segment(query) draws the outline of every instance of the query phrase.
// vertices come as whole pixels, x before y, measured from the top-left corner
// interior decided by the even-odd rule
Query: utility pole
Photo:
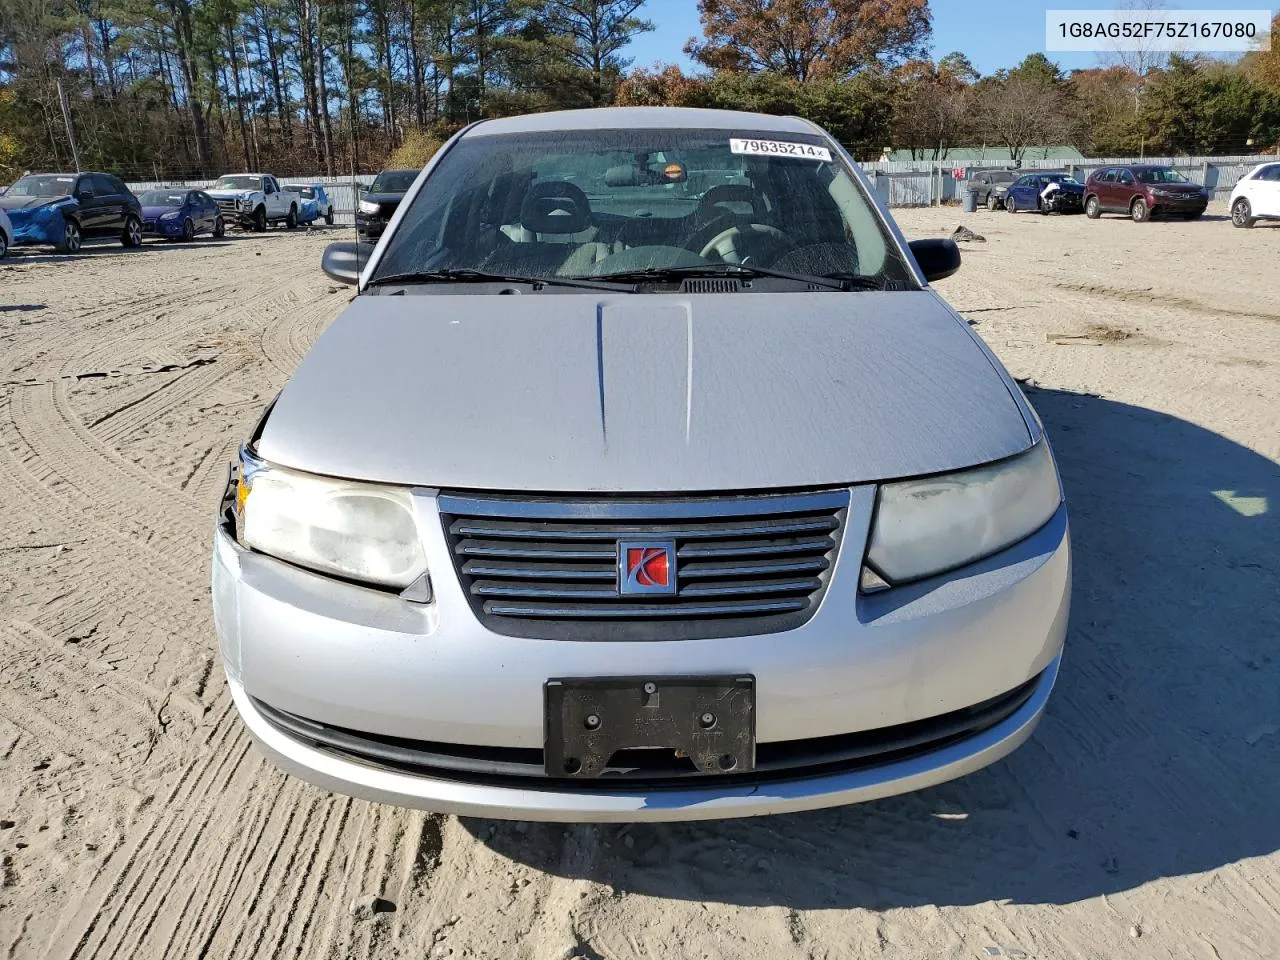
[[[59,78],[56,82],[58,94],[75,166],[77,173],[81,172],[78,150],[67,99],[61,80]]]

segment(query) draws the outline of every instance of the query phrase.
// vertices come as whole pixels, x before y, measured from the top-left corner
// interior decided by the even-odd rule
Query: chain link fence
[[[307,177],[277,178],[282,185],[323,185],[335,209],[335,223],[354,226],[354,215],[360,199],[367,191],[374,179],[373,174],[359,174],[354,177],[329,177],[321,176]],[[184,188],[207,189],[213,186],[215,179],[182,181],[178,180],[133,182],[126,184],[136,196],[148,190],[167,188]]]
[[[977,169],[1013,169],[1012,164],[1002,164],[996,161],[979,166],[962,167],[944,160],[885,161],[859,164],[875,186],[876,193],[890,207],[928,206],[961,201],[965,180]],[[1257,164],[1280,159],[1278,155],[1241,155],[1212,157],[1179,157],[1038,159],[1027,161],[1019,170],[1065,170],[1083,181],[1090,172],[1101,167],[1142,163],[1167,165],[1208,188],[1213,201],[1226,201],[1238,180]],[[335,206],[335,223],[353,225],[357,204],[373,181],[375,175],[361,174],[354,177],[295,177],[280,180],[285,184],[322,184]],[[208,188],[215,180],[135,182],[128,185],[135,194],[162,187]]]
[[[1012,163],[991,162],[966,166],[944,159],[870,162],[859,164],[872,181],[879,197],[891,207],[935,205],[962,200],[965,180],[977,170],[1015,169]],[[1029,160],[1016,169],[1025,172],[1036,170],[1064,170],[1082,181],[1094,170],[1104,167],[1137,164],[1157,164],[1172,167],[1191,180],[1208,188],[1212,201],[1226,201],[1237,182],[1258,164],[1280,160],[1280,154],[1258,155],[1184,157],[1146,157],[1046,159]]]

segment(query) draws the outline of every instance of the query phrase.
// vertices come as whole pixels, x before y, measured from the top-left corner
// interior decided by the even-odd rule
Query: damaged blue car
[[[140,199],[142,210],[144,235],[173,240],[189,241],[199,234],[208,233],[217,239],[225,235],[225,224],[217,202],[204,191],[182,187],[153,190],[143,193]]]
[[[6,211],[13,227],[15,246],[33,244],[53,245],[60,253],[75,253],[79,251],[84,240],[103,237],[117,237],[124,247],[139,247],[144,239],[140,202],[118,178],[104,173],[27,174],[11,185],[0,199],[0,208]]]

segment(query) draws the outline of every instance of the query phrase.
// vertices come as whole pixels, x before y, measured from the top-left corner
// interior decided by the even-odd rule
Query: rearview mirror
[[[322,254],[322,269],[327,276],[336,281],[348,284],[356,284],[364,265],[368,263],[375,248],[373,244],[361,242],[339,241],[327,245]]]
[[[961,255],[957,244],[949,238],[931,238],[910,241],[908,245],[927,281],[931,282],[949,277],[958,271],[961,265]]]

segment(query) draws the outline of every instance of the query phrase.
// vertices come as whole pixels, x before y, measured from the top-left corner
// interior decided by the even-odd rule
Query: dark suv
[[[976,200],[978,205],[985,205],[989,211],[999,210],[1003,205],[1008,188],[1021,174],[1017,170],[978,170],[972,172],[966,184],[966,189],[977,192]]]
[[[108,173],[46,173],[25,175],[15,182],[0,199],[0,207],[6,210],[14,228],[14,244],[51,244],[64,253],[78,253],[83,239],[99,237],[118,237],[125,247],[136,247],[142,244],[143,230],[140,203],[124,183]]]
[[[359,201],[356,214],[357,232],[359,239],[372,242],[379,238],[404,197],[421,171],[417,169],[381,170],[366,195]]]
[[[1104,212],[1126,213],[1136,222],[1144,222],[1157,215],[1169,215],[1192,219],[1200,217],[1207,207],[1209,195],[1205,187],[1194,183],[1172,168],[1159,165],[1129,165],[1101,168],[1090,174],[1085,185],[1085,212],[1089,218],[1096,219]]]

